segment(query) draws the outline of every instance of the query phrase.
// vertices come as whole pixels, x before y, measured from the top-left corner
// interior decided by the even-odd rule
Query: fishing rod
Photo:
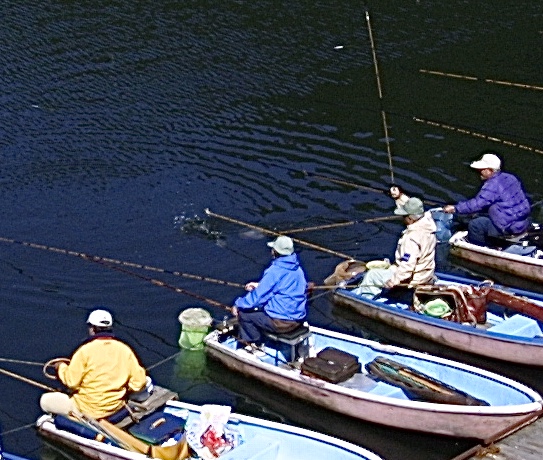
[[[23,382],[28,383],[42,389],[53,392],[57,392],[58,390],[54,388],[36,381],[31,379],[7,370],[0,368],[0,373],[14,378]]]
[[[389,220],[397,220],[402,216],[392,215],[388,216],[384,216],[366,219],[360,221],[356,220],[345,222],[336,223],[310,227],[305,227],[301,228],[284,230],[284,233],[290,234],[318,230],[333,228],[343,227],[352,225],[360,223],[368,223],[384,221]]]
[[[509,146],[514,147],[533,152],[543,154],[543,150],[538,149],[511,141],[503,140],[496,137],[477,132],[466,128],[462,128],[435,121],[428,120],[416,117],[412,117],[415,122],[423,123],[428,125],[445,129],[473,136],[474,137],[480,138],[494,142],[500,143]]]
[[[46,245],[12,239],[4,237],[0,237],[0,242],[12,244],[16,244],[24,246],[77,257],[98,262],[102,262],[134,268],[177,276],[195,280],[204,281],[238,288],[245,286],[243,284],[192,274],[169,270],[144,264],[135,263],[111,258],[88,254],[82,252],[64,249]]]
[[[388,195],[389,193],[387,190],[366,186],[356,183],[342,180],[314,173],[303,171],[304,175],[337,184],[360,189]],[[421,201],[426,204],[436,206],[441,206],[445,204],[427,199]]]
[[[129,275],[150,282],[155,285],[169,289],[177,293],[180,293],[197,299],[205,302],[215,307],[223,308],[228,311],[232,311],[232,307],[226,305],[214,300],[195,293],[182,288],[171,285],[157,279],[148,277],[125,269],[120,267],[116,265],[109,264],[105,262],[91,259],[88,260],[95,262],[106,267]]]
[[[392,183],[394,183],[394,176],[392,162],[392,156],[388,131],[386,116],[383,103],[383,95],[377,58],[371,25],[369,12],[366,9],[365,13],[372,54],[377,86],[380,105],[380,110],[386,143],[390,174]]]
[[[419,72],[432,75],[441,76],[460,79],[471,81],[482,81],[488,83],[516,87],[526,89],[543,90],[543,87],[539,86],[513,82],[502,80],[498,80],[486,78],[481,78],[459,74],[450,73],[438,71],[429,70],[425,69],[419,69]]]
[[[271,230],[244,222],[233,218],[215,213],[206,208],[205,213],[210,216],[229,222],[244,226],[258,231],[276,236],[284,235],[284,233]],[[331,250],[315,244],[294,238],[292,238],[293,241],[299,244],[307,247],[343,258],[350,260],[355,260],[352,256],[339,252]]]

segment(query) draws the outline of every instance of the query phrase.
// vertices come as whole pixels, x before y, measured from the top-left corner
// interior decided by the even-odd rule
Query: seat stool
[[[271,332],[265,331],[264,334],[266,338],[272,341],[285,344],[290,346],[290,361],[294,361],[296,358],[296,352],[298,345],[306,341],[312,334],[308,326],[304,324],[292,331],[285,333],[281,333]],[[279,350],[276,349],[276,365],[277,363]]]

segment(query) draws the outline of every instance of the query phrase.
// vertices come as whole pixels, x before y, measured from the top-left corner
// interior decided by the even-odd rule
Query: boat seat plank
[[[257,435],[248,440],[243,444],[220,456],[220,460],[275,460],[277,457],[279,449],[279,442],[270,438],[263,436],[259,436]]]
[[[499,324],[488,329],[489,332],[495,332],[515,336],[519,336],[529,338],[541,337],[543,334],[537,321],[523,315],[517,314]]]

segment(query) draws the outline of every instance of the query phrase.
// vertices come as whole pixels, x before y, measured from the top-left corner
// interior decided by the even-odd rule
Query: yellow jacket
[[[69,364],[62,363],[58,369],[58,377],[67,387],[74,391],[72,398],[78,408],[82,413],[97,419],[106,417],[114,413],[122,407],[127,391],[139,391],[143,389],[146,383],[146,372],[129,346],[116,339],[109,333],[98,333],[78,348],[73,355]]]

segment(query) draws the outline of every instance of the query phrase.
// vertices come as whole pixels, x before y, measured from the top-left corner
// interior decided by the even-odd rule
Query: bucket
[[[203,340],[207,334],[212,323],[212,317],[206,310],[198,308],[190,308],[183,311],[179,316],[179,320],[181,324],[181,332],[179,340],[180,347],[190,350],[197,350],[202,349],[204,345]]]
[[[438,298],[426,303],[423,308],[423,311],[425,315],[437,318],[443,318],[450,314],[452,310],[445,300]]]

